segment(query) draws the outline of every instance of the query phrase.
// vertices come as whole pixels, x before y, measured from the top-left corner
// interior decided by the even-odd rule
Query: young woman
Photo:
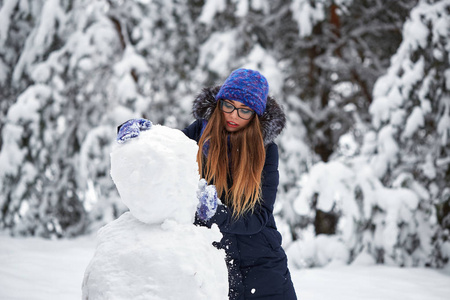
[[[229,277],[229,299],[234,300],[254,299],[265,300],[297,300],[287,265],[287,257],[281,246],[281,235],[277,230],[273,214],[279,180],[278,165],[278,147],[273,141],[285,126],[285,115],[274,99],[268,96],[269,87],[266,78],[256,71],[247,69],[238,69],[231,73],[222,86],[207,88],[194,100],[193,115],[197,120],[182,131],[189,137],[197,141],[199,148],[197,159],[202,175],[210,186],[214,186],[221,201],[217,201],[217,195],[209,192],[200,193],[198,210],[196,216],[196,224],[210,227],[217,224],[223,236],[217,247],[225,250]],[[122,143],[139,135],[140,131],[148,129],[152,126],[150,121],[143,119],[132,119],[119,126],[117,141]]]
[[[266,78],[256,71],[247,69],[238,69],[231,73],[222,86],[206,89],[194,100],[193,115],[197,120],[183,131],[188,137],[197,141],[199,148],[197,159],[202,174],[208,183],[215,186],[222,204],[218,204],[216,209],[203,213],[199,212],[196,217],[196,224],[210,227],[216,223],[224,237],[216,246],[225,250],[229,276],[229,298],[235,300],[249,299],[286,300],[297,299],[287,265],[287,257],[281,246],[281,236],[276,227],[273,211],[279,181],[278,164],[278,147],[273,141],[285,126],[285,115],[274,99],[268,96],[269,87]]]

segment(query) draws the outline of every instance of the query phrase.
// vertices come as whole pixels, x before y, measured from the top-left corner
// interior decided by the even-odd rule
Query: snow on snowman
[[[100,229],[98,233],[96,251],[85,272],[82,289],[82,298],[86,300],[107,299],[152,299],[156,300],[185,299],[202,299],[217,300],[228,299],[228,278],[224,251],[216,249],[212,244],[222,237],[217,225],[210,229],[193,225],[195,212],[201,213],[201,205],[197,205],[200,199],[206,200],[217,197],[214,186],[207,186],[204,180],[200,180],[196,158],[198,148],[195,142],[189,139],[181,131],[149,123],[139,124],[140,135],[125,143],[118,138],[119,144],[115,145],[111,154],[111,175],[122,200],[129,210],[117,219]]]

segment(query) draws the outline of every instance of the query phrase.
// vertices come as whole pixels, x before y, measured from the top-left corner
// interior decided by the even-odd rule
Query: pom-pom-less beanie
[[[230,74],[220,89],[215,98],[216,100],[225,99],[241,102],[256,112],[257,115],[261,116],[264,112],[266,105],[269,88],[268,82],[264,76],[257,71],[249,69],[237,69]]]

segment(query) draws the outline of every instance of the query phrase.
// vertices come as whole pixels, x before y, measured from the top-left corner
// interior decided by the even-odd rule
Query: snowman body
[[[122,200],[130,211],[100,229],[97,236],[97,246],[94,256],[86,270],[83,282],[83,299],[165,299],[191,299],[226,300],[228,289],[227,271],[224,259],[225,251],[216,249],[212,244],[222,238],[219,229],[215,226],[210,229],[193,225],[195,212],[198,201],[196,194],[199,180],[199,175],[196,161],[197,145],[180,131],[163,126],[157,125],[141,133],[138,137],[120,145],[116,145],[111,154],[111,174]]]

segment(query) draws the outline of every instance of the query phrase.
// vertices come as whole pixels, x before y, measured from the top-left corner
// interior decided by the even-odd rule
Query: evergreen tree
[[[3,22],[15,26],[2,27],[1,41],[6,45],[2,58],[8,65],[1,77],[11,101],[2,103],[2,112],[5,116],[1,123],[2,137],[0,153],[0,191],[1,225],[15,234],[50,236],[72,236],[94,229],[121,214],[124,210],[109,174],[109,157],[117,126],[129,118],[146,116],[155,122],[176,126],[188,124],[191,99],[187,97],[194,76],[188,72],[196,60],[195,50],[196,43],[186,3],[155,1],[145,4],[139,1],[118,2],[114,1],[48,1],[27,5],[28,1],[10,1],[2,7]],[[13,21],[23,19],[24,25]]]
[[[328,163],[316,163],[301,183],[301,193],[294,206],[299,214],[307,216],[322,211],[335,213],[337,220],[333,236],[308,238],[308,227],[302,237],[303,241],[296,242],[291,250],[297,264],[307,261],[306,265],[325,264],[334,259],[339,259],[345,262],[358,261],[367,253],[375,262],[408,266],[444,266],[450,257],[448,235],[448,181],[449,168],[448,159],[449,144],[448,137],[450,131],[448,82],[449,66],[449,49],[448,45],[449,27],[449,5],[447,1],[421,1],[411,12],[410,17],[403,27],[403,39],[386,74],[379,78],[374,85],[373,101],[369,109],[372,120],[372,129],[365,132],[363,148],[349,156],[340,155]],[[321,252],[315,257],[293,249],[319,244],[324,238],[332,241],[340,250],[325,259],[320,259]]]
[[[367,109],[372,101],[371,93],[375,79],[385,72],[391,58],[401,41],[401,28],[415,2],[407,0],[393,2],[371,1],[320,1],[296,0],[274,2],[271,6],[270,17],[261,20],[266,43],[264,44],[274,56],[283,78],[282,95],[288,116],[288,129],[291,125],[296,131],[287,130],[283,136],[280,145],[282,161],[282,183],[282,198],[286,204],[282,212],[290,224],[294,239],[298,228],[303,228],[314,221],[317,225],[317,232],[335,233],[336,212],[321,211],[307,218],[293,214],[290,208],[301,189],[298,183],[303,173],[308,171],[315,162],[327,161],[338,155],[341,137],[355,139],[358,143],[362,143],[362,137],[371,120]],[[291,148],[292,140],[301,141]],[[320,223],[331,223],[321,227]]]
[[[412,256],[413,264],[431,264],[440,265],[449,259],[450,253],[443,254],[443,245],[448,244],[449,216],[448,206],[449,200],[450,164],[448,160],[450,152],[450,95],[448,86],[450,73],[448,36],[449,38],[450,4],[446,1],[422,1],[411,13],[410,19],[404,26],[404,39],[392,61],[388,73],[377,81],[374,91],[374,101],[370,108],[373,124],[377,133],[376,146],[373,150],[372,167],[385,186],[391,188],[404,188],[413,192],[420,201],[412,210],[413,220],[398,224],[398,238],[393,250],[400,249],[394,253],[391,248],[383,251],[400,261]],[[432,231],[434,236],[435,252],[430,249]],[[377,223],[376,230],[383,230],[383,224]],[[426,259],[419,257],[418,252],[427,255]],[[388,214],[385,210],[380,214]]]
[[[0,157],[2,168],[0,172],[0,197],[2,227],[11,228],[13,233],[47,236],[73,236],[84,232],[90,221],[84,203],[86,196],[85,190],[87,178],[80,177],[85,168],[95,169],[98,177],[109,178],[109,165],[104,159],[110,152],[104,148],[114,136],[112,121],[108,116],[102,115],[102,111],[110,105],[106,80],[110,62],[117,60],[117,52],[118,38],[110,20],[99,12],[105,7],[98,3],[88,5],[84,2],[72,3],[53,1],[47,1],[33,10],[32,29],[21,31],[19,36],[25,41],[13,68],[10,85],[19,89],[26,88],[18,97],[16,102],[9,107],[2,130],[3,142]],[[103,126],[104,133],[97,136],[97,153],[90,151],[90,161],[84,161],[79,152],[86,149],[85,141],[92,142],[89,135],[100,130],[97,125]],[[26,1],[20,1],[7,17],[13,19],[27,13]],[[7,46],[5,51],[12,51]]]
[[[340,136],[351,130],[355,130],[352,125],[356,121],[353,116],[356,112],[361,120],[369,121],[367,110],[372,100],[371,92],[376,78],[384,73],[389,64],[389,60],[401,41],[401,28],[411,8],[415,5],[416,1],[405,0],[399,1],[378,1],[374,0],[362,1],[321,1],[295,0],[291,6],[293,19],[297,21],[299,38],[290,42],[279,43],[279,53],[289,62],[288,79],[291,83],[289,93],[296,95],[307,104],[307,109],[300,107],[296,109],[301,116],[308,132],[308,139],[312,149],[319,155],[322,161],[328,161],[337,147]],[[310,26],[305,19],[312,20]]]

